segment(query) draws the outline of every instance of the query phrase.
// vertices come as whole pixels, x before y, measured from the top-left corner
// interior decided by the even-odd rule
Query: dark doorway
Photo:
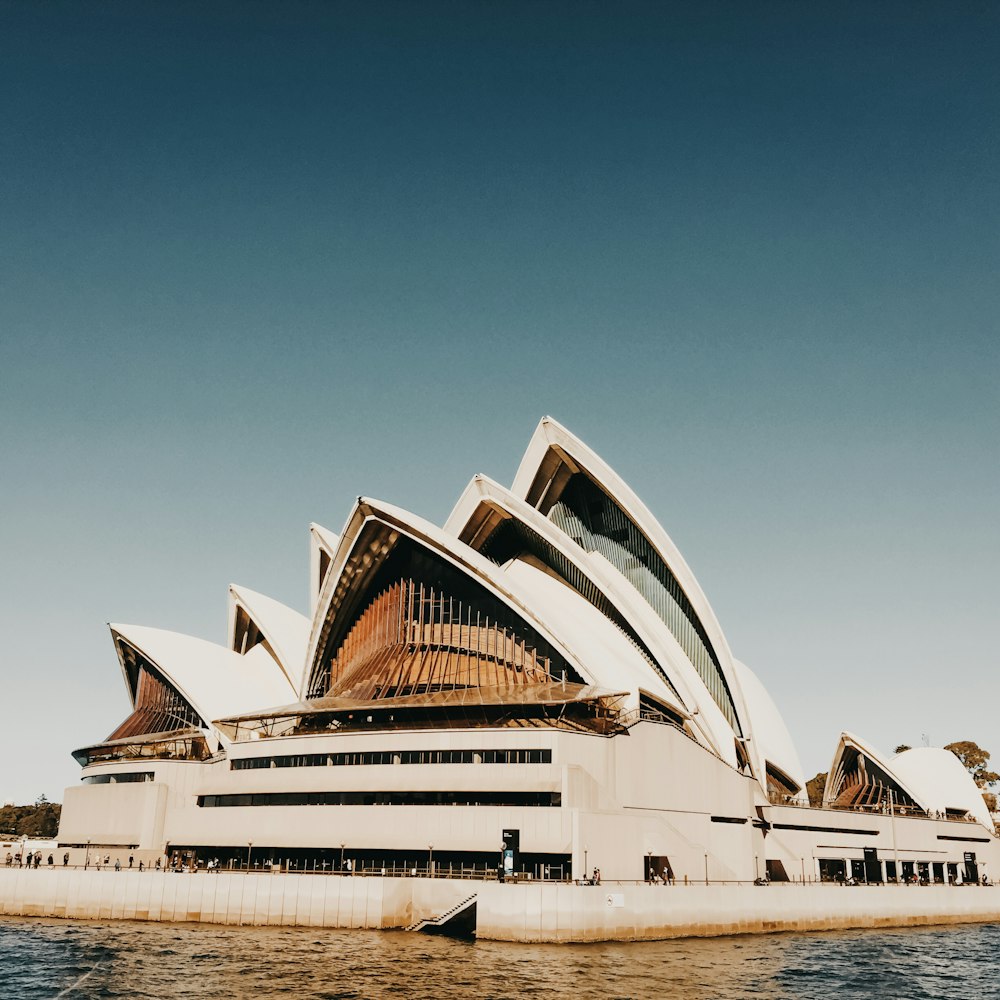
[[[778,882],[788,882],[789,878],[784,865],[782,861],[778,859],[766,859],[766,876],[769,881]]]
[[[846,862],[842,859],[819,859],[819,869],[821,882],[844,882],[846,878]]]
[[[647,854],[644,858],[644,879],[649,882],[672,883],[674,879],[673,872],[668,857],[664,855]]]

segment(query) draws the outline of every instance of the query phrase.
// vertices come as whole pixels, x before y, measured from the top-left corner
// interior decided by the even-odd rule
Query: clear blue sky
[[[600,452],[660,516],[703,584],[736,653],[760,674],[784,712],[808,773],[826,768],[841,728],[883,745],[974,738],[1000,756],[998,654],[1000,534],[1000,17],[990,3],[866,3],[120,3],[0,2],[0,698],[0,799],[58,798],[79,776],[69,750],[105,737],[129,710],[106,620],[155,625],[224,641],[227,585],[233,580],[306,610],[309,520],[338,530],[356,494],[377,495],[441,522],[469,477],[480,470],[508,483],[538,417],[550,412]]]

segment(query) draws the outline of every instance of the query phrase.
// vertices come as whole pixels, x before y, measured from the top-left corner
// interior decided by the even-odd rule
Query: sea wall
[[[440,915],[474,893],[477,897],[477,933],[480,938],[524,942],[564,942],[661,939],[681,937],[1000,921],[1000,887],[780,885],[700,886],[517,884],[424,878],[350,877],[305,874],[183,873],[64,869],[0,869],[0,915],[93,919],[115,919],[346,928],[402,928],[421,919]]]
[[[170,872],[127,870],[90,870],[41,867],[37,870],[0,868],[0,915],[40,916],[80,919],[111,919],[200,922],[228,924],[354,928],[400,928],[418,920],[438,915],[475,892],[481,883],[442,879],[355,877],[306,874]]]
[[[480,938],[526,942],[574,942],[620,940],[642,940],[744,934],[1000,921],[1000,886],[850,886],[785,883],[760,887],[749,885],[631,886],[519,885],[517,896],[506,894],[507,886],[488,884],[479,895],[477,933]]]

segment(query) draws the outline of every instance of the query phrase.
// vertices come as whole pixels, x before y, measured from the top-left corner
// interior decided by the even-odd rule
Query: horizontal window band
[[[711,817],[711,822],[715,823],[732,824],[738,824],[742,825],[747,823],[747,817],[737,817],[711,816]]]
[[[288,767],[407,765],[429,764],[550,764],[552,760],[552,749],[531,749],[489,750],[485,749],[457,750],[367,751],[263,756],[231,759],[230,766],[232,770],[249,770]]]
[[[203,808],[228,807],[343,805],[369,805],[434,806],[438,805],[561,807],[561,792],[426,791],[341,791],[337,792],[297,792],[205,795],[198,796],[197,805]]]
[[[942,835],[937,835],[937,839],[941,841],[951,841],[977,843],[989,843],[991,842],[990,838],[984,837],[969,837]]]
[[[82,780],[82,784],[108,784],[144,782],[153,782],[155,772],[149,771],[142,772],[108,772],[86,776]]]

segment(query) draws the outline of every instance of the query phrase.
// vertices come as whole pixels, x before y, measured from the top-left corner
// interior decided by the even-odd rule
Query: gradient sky
[[[307,611],[308,522],[338,529],[359,492],[390,500],[441,523],[471,474],[482,471],[508,484],[538,418],[552,413],[607,459],[657,514],[699,578],[737,655],[759,673],[784,713],[808,775],[826,769],[842,728],[884,747],[971,738],[1000,755],[1000,672],[996,632],[1000,594],[1000,16],[988,3],[238,3],[0,2],[0,800],[56,799],[80,776],[69,751],[104,738],[130,710],[106,621],[149,624],[225,641],[227,584],[237,581]]]

